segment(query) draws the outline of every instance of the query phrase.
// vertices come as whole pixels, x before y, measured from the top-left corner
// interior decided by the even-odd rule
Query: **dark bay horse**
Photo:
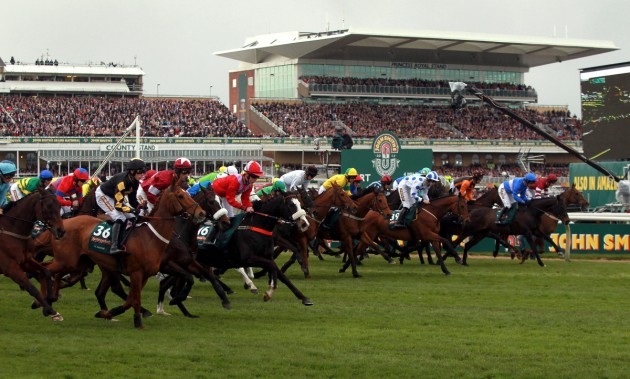
[[[167,290],[171,289],[171,298],[170,305],[176,305],[186,317],[195,318],[187,309],[183,303],[190,292],[194,283],[193,275],[203,278],[209,281],[219,296],[221,296],[221,291],[217,286],[221,287],[224,291],[231,291],[228,287],[223,285],[209,268],[201,265],[195,258],[198,244],[197,237],[199,225],[191,219],[178,217],[175,222],[174,233],[177,237],[171,240],[166,252],[166,258],[160,268],[160,272],[170,275],[160,281],[158,296],[157,314],[170,315],[164,311],[164,298]],[[212,189],[200,187],[200,190],[192,197],[203,209],[209,217],[214,227],[224,230],[229,229],[230,222],[226,212],[216,200],[216,195]]]
[[[197,259],[202,263],[220,269],[244,267],[255,267],[266,269],[273,279],[269,289],[265,294],[265,300],[269,300],[277,283],[276,278],[285,284],[304,305],[312,305],[311,300],[304,296],[277,266],[274,260],[274,245],[273,230],[277,222],[293,222],[292,200],[293,196],[277,196],[265,203],[258,201],[254,202],[254,213],[243,215],[242,222],[229,241],[226,249],[220,249],[214,246],[199,246]]]
[[[107,286],[109,278],[114,277],[120,273],[129,275],[131,283],[129,295],[123,305],[109,310],[101,310],[94,316],[110,319],[132,307],[134,308],[134,326],[139,329],[143,328],[141,317],[141,292],[148,279],[157,273],[163,263],[163,259],[170,241],[173,237],[174,217],[179,216],[191,217],[197,222],[203,221],[206,215],[202,208],[180,186],[179,182],[174,182],[170,187],[162,191],[157,204],[147,223],[143,223],[132,230],[125,244],[128,256],[114,256],[93,251],[89,248],[92,232],[102,220],[89,216],[78,216],[63,221],[67,231],[66,235],[58,241],[53,241],[54,260],[46,267],[52,272],[57,273],[76,272],[80,265],[81,257],[86,256],[99,266],[103,274],[101,285]]]
[[[589,201],[587,201],[583,195],[576,187],[574,182],[566,191],[559,195],[559,199],[563,201],[566,206],[568,211],[580,211],[584,212],[587,211],[590,205]]]
[[[45,299],[27,277],[24,271],[39,274],[41,280],[45,280],[48,290],[51,290],[51,273],[32,257],[34,247],[31,235],[34,223],[38,220],[42,221],[55,238],[61,238],[65,232],[60,215],[60,205],[55,194],[40,187],[36,191],[15,202],[9,203],[0,216],[0,273],[10,278],[35,298],[38,303],[42,305],[44,316],[52,316],[53,321],[60,321],[64,318],[51,307],[52,298]]]
[[[431,242],[437,257],[437,262],[445,275],[451,275],[443,262],[440,243],[444,244],[447,248],[452,250],[452,246],[450,241],[439,234],[440,228],[440,220],[448,211],[457,215],[465,220],[469,220],[468,210],[466,201],[457,196],[447,196],[431,200],[430,204],[421,205],[417,209],[416,217],[408,227],[403,229],[390,229],[389,222],[380,215],[374,212],[369,212],[365,220],[362,224],[362,231],[365,235],[361,239],[357,248],[357,254],[362,253],[369,245],[377,251],[381,248],[373,241],[377,236],[384,237],[391,239],[407,241],[411,243],[415,243],[419,240]]]
[[[463,259],[465,264],[467,260],[468,251],[482,239],[489,236],[496,239],[500,239],[504,236],[511,235],[524,235],[529,244],[534,248],[534,253],[540,266],[545,266],[540,258],[539,251],[535,248],[534,239],[535,236],[543,237],[539,228],[540,223],[543,216],[548,213],[561,220],[563,223],[568,224],[569,219],[564,202],[557,197],[548,197],[550,198],[535,199],[531,200],[527,206],[519,206],[517,214],[512,223],[507,225],[501,224],[496,224],[496,210],[488,208],[480,208],[471,212],[471,221],[465,228],[463,233],[458,238],[457,243],[469,236],[473,237],[465,244]]]

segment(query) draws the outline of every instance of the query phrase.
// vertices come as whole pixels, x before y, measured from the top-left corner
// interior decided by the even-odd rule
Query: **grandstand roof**
[[[119,94],[124,94],[130,92],[129,88],[125,82],[64,82],[42,81],[7,81],[0,83],[0,93],[19,92],[44,92],[67,93],[96,93]]]
[[[465,64],[527,68],[614,51],[618,49],[611,41],[504,35],[456,32],[428,31],[363,30],[354,29],[320,32],[291,32],[261,35],[247,39],[244,46],[238,49],[216,52],[215,55],[233,59],[250,64],[254,64],[292,59],[310,59],[409,62]]]
[[[123,66],[91,65],[76,65],[59,64],[58,66],[52,65],[18,64],[13,65],[5,65],[4,70],[5,74],[11,75],[24,74],[78,75],[88,75],[92,76],[96,75],[113,76],[142,76],[145,74],[141,68],[136,66],[131,66],[127,67]]]

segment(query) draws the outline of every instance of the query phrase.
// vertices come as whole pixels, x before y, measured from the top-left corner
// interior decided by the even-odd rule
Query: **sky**
[[[399,0],[380,1],[370,0],[322,0],[311,2],[292,0],[242,1],[206,0],[23,0],[17,1],[1,0],[2,28],[0,35],[0,57],[7,63],[12,55],[16,60],[31,63],[44,55],[62,62],[78,64],[109,62],[140,66],[145,71],[145,95],[155,95],[158,85],[160,95],[218,96],[223,103],[228,103],[228,71],[238,67],[238,61],[215,56],[215,52],[240,48],[247,38],[262,34],[293,31],[314,32],[352,27],[382,30],[447,31],[611,41],[621,50],[592,57],[562,62],[532,69],[525,77],[526,84],[531,85],[538,91],[540,105],[568,105],[571,112],[580,116],[579,69],[630,61],[630,23],[626,20],[630,12],[630,0],[531,0],[525,1],[503,0],[451,1]]]

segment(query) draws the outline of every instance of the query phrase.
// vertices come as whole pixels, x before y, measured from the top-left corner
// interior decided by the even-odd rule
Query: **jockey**
[[[150,170],[147,170],[143,177],[142,181],[144,181],[148,180],[152,177],[157,173],[157,171],[152,169],[148,169]]]
[[[139,182],[145,172],[145,165],[144,161],[138,158],[134,158],[128,163],[126,171],[120,172],[101,184],[96,190],[95,195],[99,206],[114,222],[112,229],[112,242],[110,250],[110,254],[117,254],[123,252],[120,245],[120,238],[122,226],[128,219],[134,219],[133,208],[147,204],[145,202],[138,203],[136,192],[139,186]]]
[[[231,174],[221,178],[218,178],[211,183],[211,187],[217,196],[218,200],[222,207],[226,209],[228,217],[234,217],[234,208],[239,209],[250,214],[254,212],[250,199],[251,192],[254,184],[258,178],[264,175],[261,167],[259,163],[255,161],[250,161],[245,165],[244,174]],[[209,233],[202,245],[207,246],[212,245],[218,233]],[[237,195],[241,195],[241,204],[236,199]],[[229,172],[229,167],[226,171]]]
[[[549,187],[553,186],[558,180],[557,176],[553,172],[545,178],[541,177],[536,180],[535,185],[535,192],[533,198],[538,198],[549,197]]]
[[[289,192],[298,191],[302,198],[305,208],[310,208],[312,205],[312,199],[308,196],[307,189],[310,182],[312,180],[317,176],[318,172],[317,167],[310,165],[312,166],[307,166],[305,170],[295,170],[285,174],[280,177],[280,181],[284,182],[286,187]]]
[[[535,174],[529,173],[522,178],[515,178],[510,180],[506,180],[499,188],[499,195],[504,205],[504,207],[500,214],[496,224],[509,224],[514,217],[518,208],[517,204],[521,204],[525,205],[529,200],[526,195],[526,193],[529,187],[534,185],[537,179]]]
[[[426,204],[430,203],[428,192],[429,188],[432,184],[440,181],[437,172],[431,171],[425,176],[427,177],[417,176],[406,177],[398,184],[398,189],[401,201],[403,207],[397,219],[396,226],[404,226],[404,221],[406,214],[411,206],[416,203],[421,202]]]
[[[476,185],[480,182],[484,175],[482,171],[475,171],[471,177],[465,177],[456,179],[451,185],[451,189],[453,194],[457,194],[461,197],[468,201],[473,201],[473,194]]]
[[[52,182],[53,176],[52,172],[48,170],[42,170],[39,177],[29,178],[24,178],[19,180],[11,185],[10,190],[10,195],[11,201],[16,201],[33,192],[37,190],[38,187],[46,188]]]
[[[258,178],[264,175],[259,163],[255,161],[251,161],[246,164],[243,175],[239,174],[230,175],[214,180],[211,185],[213,190],[219,198],[221,204],[228,212],[228,217],[234,217],[234,209],[240,209],[249,213],[254,212],[250,200],[250,195],[254,184]],[[236,200],[236,196],[241,194],[241,204]]]
[[[207,182],[211,182],[215,180],[218,176],[219,175],[226,172],[227,168],[226,166],[221,166],[218,170],[210,173],[206,175],[199,178],[198,183]]]
[[[263,201],[273,198],[279,193],[284,193],[286,190],[286,185],[282,180],[278,180],[270,186],[265,187],[257,191],[256,195]]]
[[[352,194],[349,190],[349,184],[353,182],[358,175],[357,169],[352,168],[348,168],[344,174],[340,174],[332,176],[321,185],[318,193],[321,194],[328,189],[332,188],[334,182],[335,183],[346,191],[350,195]]]
[[[360,184],[362,182],[362,178],[361,175],[357,175],[355,179],[350,183],[349,188],[351,194],[353,195],[357,195],[361,193],[361,189]]]
[[[7,160],[0,161],[0,173],[1,177],[0,182],[0,215],[3,212],[1,207],[7,204],[8,200],[7,194],[9,193],[12,184],[12,180],[15,175],[17,171],[16,165],[11,161]]]
[[[72,212],[73,208],[76,209],[80,206],[83,200],[83,190],[82,186],[89,180],[89,175],[86,169],[82,168],[76,168],[73,173],[58,179],[54,181],[51,185],[56,191],[56,195],[61,206],[61,215],[63,216]]]
[[[367,188],[374,187],[379,189],[384,192],[386,196],[389,194],[390,190],[390,185],[391,187],[393,181],[390,175],[384,175],[380,180],[380,181],[373,182],[368,185]]]
[[[221,172],[214,172],[199,179],[198,183],[189,187],[187,191],[191,196],[195,196],[199,191],[201,187],[208,188],[214,180],[231,175],[239,174],[235,166],[230,166],[226,167],[222,166],[219,170]],[[208,180],[211,174],[212,180]],[[218,175],[212,175],[216,173]]]
[[[173,165],[173,170],[166,170],[160,171],[147,180],[142,181],[137,190],[137,202],[148,201],[147,207],[148,206],[147,212],[150,213],[158,199],[160,192],[170,186],[174,178],[178,179],[182,178],[182,184],[188,184],[188,177],[192,166],[190,161],[186,158],[178,158]]]

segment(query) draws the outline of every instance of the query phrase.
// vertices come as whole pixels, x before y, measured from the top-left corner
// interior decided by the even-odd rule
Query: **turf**
[[[92,317],[99,308],[91,291],[67,288],[55,307],[66,319],[58,324],[30,309],[31,298],[6,277],[0,277],[0,378],[92,378],[96,377],[235,378],[421,378],[627,378],[630,338],[627,326],[630,262],[544,260],[548,266],[541,268],[531,260],[522,265],[508,259],[471,258],[469,268],[446,261],[453,275],[446,278],[436,266],[421,265],[416,257],[402,265],[389,265],[379,257],[372,257],[359,267],[362,279],[339,273],[340,260],[328,256],[325,261],[311,260],[312,280],[304,280],[296,266],[288,272],[295,284],[316,304],[305,308],[282,283],[269,303],[242,289],[240,277],[229,271],[223,278],[237,291],[231,298],[233,310],[224,310],[208,283],[197,283],[186,305],[200,319],[187,319],[174,307],[167,307],[172,317],[154,316],[144,320],[146,330],[134,330],[131,312],[119,316],[117,323]],[[145,307],[155,310],[157,283],[152,278],[143,292]],[[99,276],[97,272],[88,277],[88,285],[95,289]],[[107,296],[111,307],[121,303],[112,295]],[[264,291],[266,283],[258,279],[257,286]]]

